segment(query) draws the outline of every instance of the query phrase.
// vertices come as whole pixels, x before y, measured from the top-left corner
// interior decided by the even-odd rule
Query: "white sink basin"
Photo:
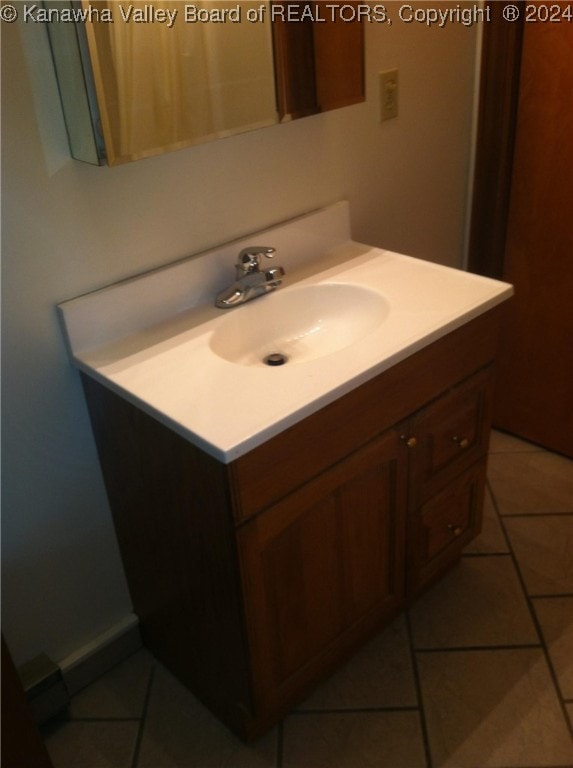
[[[75,365],[222,462],[229,463],[309,415],[508,298],[513,290],[507,284],[351,241],[348,203],[339,203],[223,246],[66,302],[59,307]],[[215,309],[214,297],[232,279],[234,262],[240,250],[258,241],[277,248],[277,261],[286,270],[285,284],[276,291],[230,310]],[[287,363],[277,368],[264,364],[264,357],[275,352],[287,356]]]
[[[224,360],[241,365],[253,366],[303,362],[337,352],[358,341],[378,327],[388,316],[389,304],[380,294],[362,286],[340,283],[328,283],[295,288],[282,292],[278,291],[259,298],[232,311],[219,325],[210,338],[210,349]]]

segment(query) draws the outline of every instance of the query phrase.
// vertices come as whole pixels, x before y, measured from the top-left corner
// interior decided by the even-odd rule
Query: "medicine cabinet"
[[[46,21],[57,75],[72,157],[92,163],[115,165],[354,104],[364,100],[364,24],[357,2],[345,2],[343,14],[332,12],[332,2],[261,2],[257,0],[205,0],[193,3],[178,0],[120,3],[115,0],[48,0],[36,11],[39,21]]]

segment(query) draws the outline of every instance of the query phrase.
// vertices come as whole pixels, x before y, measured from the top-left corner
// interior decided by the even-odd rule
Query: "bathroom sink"
[[[388,315],[389,305],[381,294],[362,286],[345,283],[324,283],[292,288],[259,298],[235,310],[219,324],[210,339],[210,349],[223,360],[246,366],[278,365],[303,362],[328,355],[341,350],[363,338],[379,326]]]
[[[512,293],[511,285],[357,242],[351,239],[348,203],[339,203],[222,246],[68,301],[58,307],[76,366],[218,460],[229,463],[507,299]],[[216,293],[232,279],[232,268],[240,251],[254,243],[267,243],[275,247],[286,276],[283,287],[233,308],[222,310],[213,306]],[[279,355],[268,363],[283,363],[277,368],[263,362],[269,355]]]

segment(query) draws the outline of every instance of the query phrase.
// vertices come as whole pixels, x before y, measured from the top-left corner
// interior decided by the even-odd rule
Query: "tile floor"
[[[387,628],[272,732],[252,746],[242,745],[143,649],[73,698],[67,719],[45,730],[45,740],[55,768],[512,768],[573,767],[571,724],[573,717],[573,462],[500,433],[494,433],[491,442],[484,530],[466,551],[461,563],[415,605],[411,611]]]

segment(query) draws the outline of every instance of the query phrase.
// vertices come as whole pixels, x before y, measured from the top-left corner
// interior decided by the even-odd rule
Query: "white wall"
[[[367,29],[367,103],[112,169],[87,166],[67,158],[59,113],[48,97],[53,87],[51,71],[42,63],[46,42],[38,27],[2,24],[3,122],[3,430],[3,630],[18,665],[43,650],[58,661],[124,617],[131,608],[78,379],[67,360],[54,309],[55,303],[342,198],[350,200],[355,239],[453,265],[462,263],[470,146],[476,29],[456,25],[433,29],[396,22],[391,26],[372,23]],[[377,119],[377,71],[398,66],[400,70],[400,116],[381,126]],[[24,55],[22,41],[34,37],[32,65]]]

